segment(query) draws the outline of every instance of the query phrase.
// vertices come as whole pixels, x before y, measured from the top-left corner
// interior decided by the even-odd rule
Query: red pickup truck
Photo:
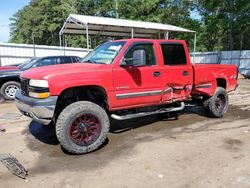
[[[90,152],[100,147],[105,140],[109,131],[110,123],[110,117],[119,120],[123,120],[160,113],[171,113],[180,111],[184,109],[186,103],[193,102],[203,104],[207,115],[214,117],[222,117],[227,110],[228,106],[228,97],[227,93],[236,89],[237,85],[237,67],[233,65],[192,65],[190,59],[186,43],[182,40],[161,40],[139,39],[122,40],[110,41],[99,46],[85,57],[82,63],[59,65],[51,67],[37,68],[23,72],[21,75],[21,88],[16,95],[16,104],[18,109],[24,114],[43,124],[49,124],[52,120],[55,124],[56,134],[63,148],[72,153],[80,154]]]

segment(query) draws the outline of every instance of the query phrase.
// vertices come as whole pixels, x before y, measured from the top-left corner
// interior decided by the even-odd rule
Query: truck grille
[[[27,96],[28,94],[28,89],[29,79],[27,79],[21,78],[21,83],[20,81],[21,86],[21,90],[22,94]]]

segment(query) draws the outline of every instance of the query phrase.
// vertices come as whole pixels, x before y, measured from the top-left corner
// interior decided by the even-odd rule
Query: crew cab
[[[16,103],[17,107],[23,114],[33,118],[33,120],[45,125],[53,123],[55,124],[56,133],[62,147],[69,152],[79,154],[88,153],[100,147],[105,140],[110,127],[110,117],[119,120],[123,120],[161,113],[166,114],[178,112],[184,109],[186,103],[203,104],[208,116],[219,118],[222,117],[228,108],[228,92],[235,90],[237,86],[237,67],[233,65],[192,65],[190,59],[186,43],[182,40],[161,40],[139,39],[129,39],[112,41],[102,44],[90,53],[84,59],[84,63],[68,64],[58,66],[38,68],[26,71],[21,74],[21,90],[16,93]]]
[[[20,89],[20,83],[19,85],[20,79],[19,79],[21,72],[22,72],[29,69],[37,67],[48,66],[52,65],[70,63],[79,62],[80,58],[76,56],[48,56],[44,57],[34,58],[28,60],[21,64],[17,66],[10,67],[6,69],[2,68],[2,70],[0,67],[0,94],[2,94],[3,95],[5,99],[13,99],[15,98],[15,94],[18,89]]]

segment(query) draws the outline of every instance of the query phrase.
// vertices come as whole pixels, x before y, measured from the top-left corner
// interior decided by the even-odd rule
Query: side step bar
[[[152,112],[143,112],[132,114],[125,115],[121,116],[120,115],[112,114],[111,115],[112,118],[118,120],[125,120],[135,118],[146,116],[157,114],[170,112],[179,111],[183,110],[185,106],[184,102],[181,102],[181,106],[179,107],[173,107],[160,109],[156,111]]]

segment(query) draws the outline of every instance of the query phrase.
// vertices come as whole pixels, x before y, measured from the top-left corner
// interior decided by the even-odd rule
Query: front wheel
[[[57,120],[56,127],[56,133],[59,141],[61,145],[64,149],[70,153],[81,154],[88,153],[97,149],[103,144],[107,137],[107,134],[109,131],[110,124],[109,119],[104,109],[96,104],[91,102],[85,101],[79,101],[81,102],[76,102],[66,107],[60,114]]]
[[[5,83],[1,86],[1,87],[0,91],[2,95],[3,95],[5,99],[9,99],[11,100],[15,99],[15,95],[18,89],[19,91],[20,87],[20,84],[18,82],[14,81],[10,81]]]
[[[215,92],[214,95],[205,101],[204,102],[203,104],[206,112],[208,116],[209,116],[217,118],[223,117],[223,116],[226,112],[228,108],[229,103],[228,96],[228,95],[225,89],[221,87],[218,87]]]

